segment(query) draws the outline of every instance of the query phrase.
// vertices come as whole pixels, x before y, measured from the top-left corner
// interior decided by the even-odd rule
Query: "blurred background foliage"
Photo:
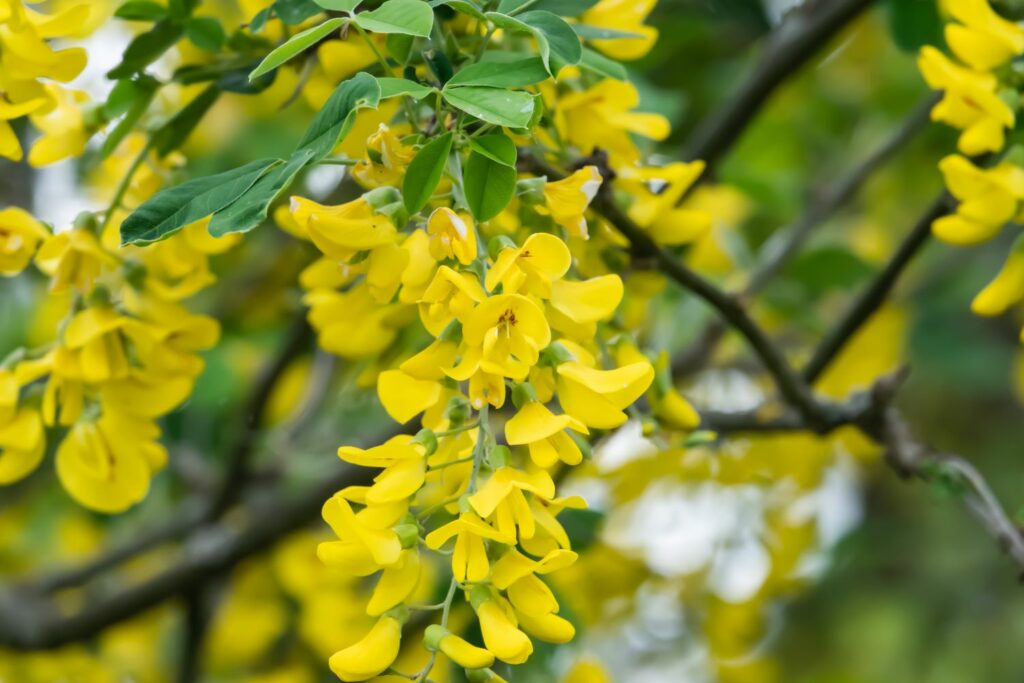
[[[773,681],[830,683],[1016,681],[1024,667],[1024,594],[1011,566],[956,502],[957,487],[905,483],[873,452],[838,437],[824,444],[810,437],[739,440],[639,462],[611,467],[616,445],[606,444],[596,467],[568,485],[621,505],[569,517],[574,545],[590,549],[559,584],[575,617],[594,626],[578,639],[622,681]],[[933,0],[887,0],[868,11],[777,92],[717,170],[716,194],[700,197],[718,214],[716,253],[691,254],[695,266],[730,286],[740,285],[759,248],[891,133],[928,94],[914,65],[915,49],[940,35],[939,11]],[[221,285],[204,293],[199,306],[220,318],[225,331],[190,402],[167,419],[172,470],[156,478],[146,503],[114,519],[91,515],[73,505],[44,466],[27,480],[0,492],[0,568],[9,578],[81,561],[164,519],[176,503],[210,486],[255,373],[282,336],[301,295],[295,279],[310,257],[310,246],[265,228],[215,262]],[[919,433],[938,448],[966,454],[986,475],[999,496],[1011,506],[1022,500],[1021,436],[1024,363],[1015,338],[1019,321],[972,317],[968,302],[1001,263],[1007,243],[998,241],[966,250],[932,244],[903,280],[896,301],[844,357],[842,366],[863,382],[903,361],[912,369],[900,403]],[[951,131],[928,125],[870,180],[858,196],[819,230],[803,254],[766,291],[756,311],[799,356],[843,309],[850,293],[875,273],[941,184],[935,163],[954,147]],[[239,567],[225,582],[206,651],[204,680],[280,683],[330,680],[322,665],[356,623],[342,622],[347,587],[313,595],[310,589],[333,581],[310,553],[321,530],[314,529]],[[662,34],[654,51],[630,67],[645,109],[671,117],[675,133],[653,152],[677,160],[694,129],[734,92],[790,3],[755,0],[661,0],[650,21]],[[319,353],[296,362],[274,397],[257,468],[299,491],[337,466],[332,453],[343,437],[370,434],[386,421],[373,396],[358,388],[364,367],[342,365]],[[0,681],[171,681],[182,632],[180,606],[168,605],[107,632],[96,644],[0,660]],[[184,153],[201,173],[281,152],[298,135],[312,111],[302,99],[282,110],[230,96],[219,104]],[[0,281],[0,352],[46,337],[60,311],[35,310],[37,280]],[[733,408],[758,387],[744,384],[742,344],[728,338],[711,370],[688,379],[698,405]],[[35,176],[37,211],[58,223],[90,203],[89,189],[69,165]],[[687,297],[668,297],[652,333],[673,348],[686,344],[702,329],[708,312]],[[565,654],[541,651],[514,681],[556,681],[568,667]],[[789,504],[815,490],[823,498],[804,524],[776,523]],[[105,580],[117,582],[151,572],[156,554]],[[754,570],[763,557],[740,552],[750,538],[768,548],[773,569]],[[260,2],[222,3],[225,16],[250,17]],[[66,191],[59,205],[39,206],[43,186]],[[636,539],[638,518],[658,527],[652,539]],[[307,178],[311,191],[334,187],[337,177]],[[731,461],[753,461],[752,470],[722,475]],[[638,501],[659,485],[662,496],[644,510]],[[327,397],[314,416],[302,410],[319,393]],[[671,489],[678,478],[690,492],[681,504]],[[761,457],[777,457],[774,469],[755,465]],[[63,596],[71,606],[86,596],[72,590]],[[688,457],[705,465],[675,467]]]

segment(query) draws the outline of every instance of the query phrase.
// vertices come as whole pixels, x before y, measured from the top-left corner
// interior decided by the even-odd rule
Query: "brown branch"
[[[707,163],[709,172],[740,137],[774,91],[809,60],[843,28],[869,6],[873,0],[831,0],[809,4],[807,8],[794,10],[771,36],[756,60],[754,68],[731,98],[697,127],[686,147],[685,158],[703,160]]]
[[[746,285],[738,296],[742,299],[748,299],[763,289],[792,259],[802,246],[824,222],[850,201],[875,172],[922,129],[929,120],[929,112],[937,100],[930,95],[910,113],[893,133],[866,158],[810,204],[800,218],[788,228],[776,232],[760,249],[758,265],[754,268]],[[674,357],[672,367],[674,375],[691,374],[705,365],[727,328],[721,320],[714,320],[707,325],[688,348]]]
[[[859,295],[839,322],[826,336],[815,350],[803,373],[804,378],[810,385],[815,382],[861,327],[883,304],[904,270],[927,242],[931,231],[932,222],[950,211],[951,198],[943,191],[922,214],[890,260],[865,290]]]

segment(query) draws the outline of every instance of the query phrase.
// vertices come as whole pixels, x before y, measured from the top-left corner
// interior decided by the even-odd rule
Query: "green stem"
[[[99,231],[101,235],[109,225],[115,211],[122,207],[121,205],[133,178],[138,169],[146,159],[154,143],[152,136],[147,141],[138,155],[135,157],[115,191],[114,195],[106,212]]]

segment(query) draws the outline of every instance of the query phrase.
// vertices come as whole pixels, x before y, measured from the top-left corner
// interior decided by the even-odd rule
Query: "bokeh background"
[[[662,451],[631,424],[596,448],[594,462],[566,483],[589,499],[594,511],[572,515],[567,525],[584,556],[556,585],[582,631],[575,644],[558,652],[542,650],[513,681],[560,681],[577,657],[596,657],[618,681],[844,683],[1018,681],[1024,668],[1024,592],[1012,565],[961,508],[957,486],[901,480],[877,451],[850,434],[731,439],[682,451]],[[885,140],[929,97],[913,62],[919,45],[942,40],[938,9],[932,0],[890,0],[877,2],[777,91],[717,169],[717,178],[692,199],[716,214],[715,232],[687,255],[694,267],[727,286],[739,286],[760,248]],[[214,262],[221,285],[204,293],[196,306],[218,317],[225,329],[191,400],[165,421],[171,463],[142,505],[114,519],[90,514],[71,503],[48,467],[0,493],[0,572],[7,581],[81,561],[166,519],[169,510],[215,483],[232,425],[257,370],[283,335],[301,296],[295,279],[310,257],[309,247],[269,225]],[[961,453],[978,466],[1013,513],[1022,500],[1024,370],[1015,319],[980,319],[970,314],[969,302],[1002,263],[1009,237],[970,250],[933,243],[909,270],[893,301],[879,313],[822,383],[839,396],[904,363],[911,369],[899,402],[918,434],[940,449]],[[360,622],[350,614],[353,590],[316,565],[313,549],[324,529],[316,524],[222,578],[204,657],[203,680],[279,683],[331,680],[323,663]],[[794,355],[807,348],[843,310],[851,292],[871,278],[942,184],[935,163],[954,148],[954,135],[938,125],[921,125],[845,207],[821,226],[800,257],[762,293],[756,310]],[[757,62],[765,39],[795,2],[748,0],[661,0],[650,21],[663,36],[651,54],[630,66],[644,108],[671,118],[675,133],[652,150],[666,160],[682,158],[693,133],[733,92]],[[296,361],[272,400],[256,467],[263,475],[299,492],[338,467],[332,452],[341,441],[368,436],[387,421],[375,400],[358,386],[365,367],[344,365],[321,352]],[[32,656],[0,652],[0,681],[172,681],[183,634],[181,605],[172,602],[109,631],[95,642]],[[208,172],[287,150],[312,113],[303,97],[279,111],[259,102],[227,97],[183,150],[195,172]],[[24,206],[55,226],[68,225],[80,210],[99,208],[114,175],[83,174],[81,164],[66,162],[37,172],[13,163],[0,166],[0,203]],[[708,368],[683,377],[685,393],[703,408],[738,409],[756,404],[765,391],[739,341],[727,338]],[[48,336],[62,311],[37,305],[42,281],[27,277],[0,282],[0,354]],[[678,347],[697,337],[709,314],[687,297],[668,298],[654,335]],[[91,66],[77,84],[99,100],[106,87],[100,77],[132,34],[115,22],[90,39]],[[335,167],[306,178],[308,195],[342,200],[350,190]],[[150,572],[181,550],[169,547],[99,581],[108,588]],[[261,3],[223,3],[226,15],[249,16]],[[70,607],[88,598],[89,588],[61,595]],[[598,679],[577,670],[576,683]]]

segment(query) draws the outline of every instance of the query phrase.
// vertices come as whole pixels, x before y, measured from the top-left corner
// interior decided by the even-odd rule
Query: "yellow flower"
[[[490,651],[474,646],[458,636],[454,635],[442,626],[435,624],[427,628],[424,635],[424,640],[430,649],[439,650],[459,666],[468,669],[481,669],[491,666],[494,662],[494,656]]]
[[[336,494],[325,503],[322,509],[322,515],[339,539],[320,543],[316,553],[324,564],[338,567],[353,575],[362,576],[371,574],[382,568],[396,565],[401,559],[402,548],[397,533],[391,529],[406,513],[408,504],[402,503],[365,507],[357,514],[353,512],[348,497],[358,498],[361,492],[350,488]]]
[[[125,316],[121,315],[109,306],[89,307],[73,316],[65,331],[64,344],[69,350],[79,353],[82,377],[86,382],[97,383],[126,377],[129,372],[129,360],[123,330],[130,320]]]
[[[615,167],[635,162],[641,157],[629,135],[634,134],[656,140],[664,140],[670,134],[670,124],[666,118],[656,114],[630,111],[639,104],[639,96],[633,84],[612,79],[605,79],[586,91],[562,95],[554,109],[556,124],[559,134],[586,155],[597,149],[607,150]]]
[[[367,140],[367,158],[356,165],[352,172],[354,177],[366,187],[371,188],[383,186],[400,186],[406,170],[416,153],[414,148],[404,145],[394,131],[385,124],[381,123],[378,129]]]
[[[961,155],[949,155],[938,164],[947,187],[952,195],[960,201],[955,214],[944,216],[936,220],[932,226],[934,234],[941,239],[952,244],[969,245],[988,240],[1001,230],[1002,226],[1016,215],[1020,201],[1024,196],[1024,170],[1012,164],[1004,162],[991,169],[980,169]]]
[[[989,71],[1000,66],[1012,58],[1024,52],[1024,29],[1015,23],[1002,18],[992,9],[987,0],[957,0],[948,4],[953,16],[962,23],[951,23],[946,25],[945,32],[946,41],[956,56],[971,67],[980,71]]]
[[[382,372],[377,379],[377,392],[382,405],[391,417],[396,421],[403,424],[438,403],[443,393],[443,385],[436,379],[419,379],[399,369]],[[438,366],[439,373],[442,366]],[[451,344],[453,350],[455,344]]]
[[[496,589],[505,590],[522,579],[537,574],[548,574],[565,568],[573,564],[577,558],[577,553],[566,549],[556,549],[546,554],[539,560],[532,559],[524,555],[515,548],[511,548],[494,564],[491,580]]]
[[[393,243],[397,235],[395,227],[387,217],[377,213],[365,198],[361,197],[341,205],[325,206],[304,198],[291,197],[291,213],[298,226],[307,232],[318,249],[329,257],[347,261],[358,252]]]
[[[565,275],[571,265],[572,259],[569,249],[561,239],[548,233],[536,233],[529,236],[520,248],[508,247],[500,251],[493,266],[486,274],[485,285],[488,290],[493,292],[500,283],[504,294],[517,293],[545,298],[551,298],[551,284]]]
[[[490,596],[474,605],[478,617],[485,646],[498,659],[511,664],[520,664],[526,661],[533,652],[533,645],[527,635],[517,628],[517,624],[506,605],[497,597]]]
[[[559,549],[568,550],[571,544],[567,534],[562,526],[557,520],[557,515],[564,509],[586,509],[586,503],[580,496],[572,496],[564,498],[556,498],[548,501],[534,495],[530,502],[531,513],[536,523],[536,534],[530,539],[521,539],[521,544],[524,550],[535,556],[543,557]]]
[[[524,379],[538,359],[540,350],[550,344],[550,329],[541,308],[529,298],[516,294],[504,294],[488,298],[476,307],[466,318],[463,325],[463,339],[470,350],[456,369],[461,371],[448,373],[457,379],[465,379],[478,367],[485,372],[519,380]]]
[[[625,61],[639,59],[649,52],[658,38],[658,29],[643,24],[658,0],[602,0],[581,15],[581,23],[639,35],[635,37],[610,40],[598,40],[592,41],[595,47],[615,59]]]
[[[41,461],[45,450],[45,437],[42,420],[38,411],[25,407],[19,408],[18,403],[20,387],[14,373],[0,368],[0,485],[7,484],[19,480],[33,471]]]
[[[571,641],[575,634],[575,627],[568,621],[552,612],[548,612],[541,614],[536,614],[526,611],[522,611],[517,608],[516,613],[520,626],[526,633],[546,642],[559,644]]]
[[[707,234],[712,226],[712,215],[707,211],[690,208],[676,208],[677,201],[701,175],[705,167],[703,160],[687,163],[677,162],[661,167],[623,168],[621,186],[629,191],[633,201],[629,208],[629,216],[640,226],[644,228],[657,243],[672,246],[691,243]]]
[[[78,421],[57,449],[56,458],[56,470],[62,485],[77,502],[93,510],[106,513],[117,513],[125,510],[145,497],[152,474],[164,466],[167,456],[166,451],[156,440],[161,432],[155,423],[108,409],[97,421]]]
[[[518,413],[505,424],[505,434],[508,445],[528,445],[531,460],[540,467],[550,467],[560,460],[569,465],[578,465],[582,460],[582,453],[576,443],[564,430],[569,429],[585,434],[589,433],[586,426],[578,420],[568,415],[555,415],[540,402],[529,402],[520,409]]]
[[[414,593],[420,580],[421,574],[421,565],[419,552],[414,548],[402,551],[398,563],[383,570],[366,607],[367,614],[371,616],[379,616],[391,609],[403,603]]]
[[[555,494],[555,486],[550,476],[542,470],[531,473],[521,472],[510,467],[501,467],[494,472],[483,487],[468,498],[470,505],[484,519],[493,518],[493,522],[498,532],[512,538],[531,538],[535,531],[535,525],[524,490],[549,501]]]
[[[476,231],[471,217],[465,212],[457,213],[448,207],[439,207],[432,212],[427,222],[427,232],[430,237],[430,253],[436,260],[456,259],[464,265],[470,265],[477,257],[477,246]]]
[[[338,449],[338,456],[344,461],[364,467],[384,468],[382,472],[375,477],[374,484],[365,491],[365,500],[370,506],[398,502],[411,497],[423,484],[426,470],[425,451],[422,445],[413,441],[410,435],[400,435],[392,438],[383,444],[366,450],[354,447],[343,446]]]
[[[612,370],[601,370],[584,366],[576,362],[563,363],[558,366],[558,398],[565,412],[589,427],[608,429],[619,426],[628,420],[626,414],[622,411],[646,391],[654,378],[654,370],[650,363],[643,360]]]
[[[376,355],[391,345],[400,330],[407,322],[405,313],[406,307],[394,304],[382,305],[375,299],[367,287],[355,287],[345,293],[319,289],[307,293],[302,301],[310,306],[309,321],[319,335],[319,343],[325,350],[346,358],[368,358]]]
[[[398,655],[401,638],[401,623],[393,617],[383,616],[361,640],[331,656],[329,663],[331,670],[343,681],[350,682],[367,680],[380,674],[390,667]]]
[[[451,538],[456,538],[452,560],[452,569],[455,579],[461,583],[483,581],[487,578],[490,568],[484,540],[488,539],[507,544],[515,543],[515,536],[502,533],[487,524],[472,512],[463,512],[457,519],[442,526],[428,534],[425,540],[427,547],[436,550],[440,548]]]
[[[44,97],[36,97],[23,102],[12,103],[0,98],[0,156],[16,161],[21,161],[23,154],[20,142],[9,121],[28,115],[48,105],[50,101]]]
[[[562,681],[562,683],[612,683],[612,680],[604,668],[598,662],[589,659],[585,659],[577,662],[570,670]]]
[[[570,236],[585,238],[589,236],[587,222],[584,214],[600,188],[602,180],[599,170],[594,166],[585,166],[562,180],[546,183],[543,190],[546,205],[537,207],[539,212],[550,215],[555,222],[566,230]]]
[[[1002,314],[1011,306],[1019,302],[1024,296],[1024,240],[1018,238],[1008,256],[1004,265],[998,274],[974,299],[971,305],[972,311],[979,315],[988,316],[994,316]]]
[[[11,276],[19,274],[28,264],[34,255],[39,244],[48,238],[50,233],[45,226],[24,210],[16,207],[10,207],[0,211],[0,275]]]
[[[91,289],[103,266],[114,267],[118,261],[114,256],[104,251],[96,237],[88,230],[81,227],[52,235],[43,243],[36,255],[38,268],[51,277],[51,291],[60,292],[72,288],[85,292]]]
[[[618,275],[609,274],[582,281],[559,281],[553,284],[550,304],[547,309],[549,317],[553,326],[581,341],[586,341],[594,338],[597,322],[610,318],[620,303],[624,292],[622,280]]]
[[[476,303],[483,301],[486,295],[476,276],[470,272],[453,270],[447,266],[441,266],[436,272],[430,284],[419,301],[419,309],[420,319],[426,329],[435,337],[439,336],[454,319],[463,322]]]
[[[963,131],[958,142],[960,151],[968,155],[974,155],[1001,150],[1005,142],[1004,128],[1013,128],[1015,120],[1013,112],[997,95],[998,81],[993,75],[965,68],[954,63],[934,47],[926,46],[920,52],[918,66],[930,88],[944,91],[942,100],[931,110],[932,119],[944,122]]]
[[[90,136],[85,127],[85,122],[81,107],[89,101],[87,95],[80,91],[67,91],[51,86],[55,93],[55,105],[52,109],[36,110],[30,116],[32,123],[42,134],[29,151],[28,161],[31,166],[38,167],[48,165],[69,157],[76,157],[82,154]]]

